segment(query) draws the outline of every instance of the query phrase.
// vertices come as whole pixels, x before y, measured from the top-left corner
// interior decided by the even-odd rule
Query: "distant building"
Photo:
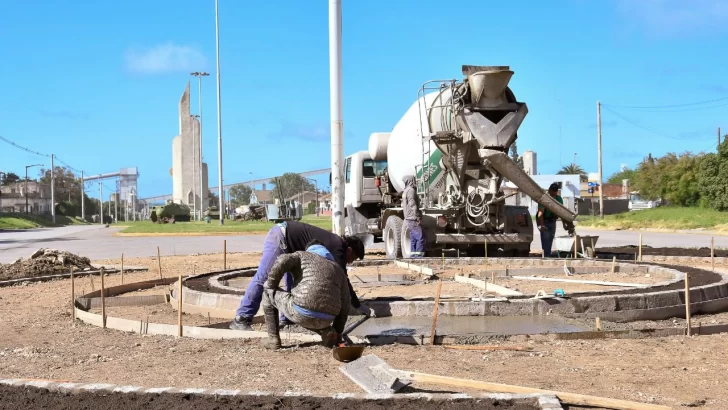
[[[581,198],[580,175],[563,175],[558,174],[554,175],[531,175],[531,177],[540,187],[546,191],[553,182],[561,183],[560,195],[564,201],[564,206],[571,211],[576,211],[577,201]],[[506,205],[528,206],[531,215],[536,215],[538,208],[538,203],[524,193],[519,191],[517,187],[511,182],[507,182],[501,185],[502,192],[507,195],[515,193],[516,194],[506,199]]]
[[[50,186],[34,181],[23,181],[14,183],[0,187],[0,211],[9,213],[16,212],[26,212],[36,214],[51,213],[51,199]],[[26,210],[26,196],[28,207]]]
[[[527,174],[532,176],[534,175],[538,175],[537,168],[537,153],[532,151],[528,150],[523,153],[522,158],[524,170]]]

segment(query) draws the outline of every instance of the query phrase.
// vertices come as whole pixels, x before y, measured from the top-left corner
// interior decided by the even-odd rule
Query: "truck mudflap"
[[[435,235],[436,237],[436,243],[441,244],[483,244],[487,242],[489,244],[530,244],[533,240],[533,235],[512,233],[514,234],[457,234],[439,233]]]

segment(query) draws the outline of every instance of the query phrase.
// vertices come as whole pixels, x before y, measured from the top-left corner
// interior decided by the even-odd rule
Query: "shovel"
[[[365,315],[347,328],[344,331],[342,335],[344,342],[333,348],[333,357],[338,361],[346,363],[359,359],[362,355],[366,346],[360,345],[356,347],[348,336],[349,333],[368,319],[370,317]]]

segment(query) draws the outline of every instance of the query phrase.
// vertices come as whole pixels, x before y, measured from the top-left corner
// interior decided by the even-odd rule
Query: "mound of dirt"
[[[94,269],[88,258],[79,256],[66,251],[41,248],[36,251],[26,259],[21,258],[10,264],[0,265],[0,280],[6,280],[30,277],[50,275],[70,272],[70,268],[74,267],[76,271],[89,270]]]

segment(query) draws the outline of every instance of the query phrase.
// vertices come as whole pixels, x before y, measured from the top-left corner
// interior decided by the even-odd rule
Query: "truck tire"
[[[390,216],[387,220],[383,234],[383,240],[384,240],[387,259],[396,259],[402,257],[401,246],[401,235],[403,220],[397,216]]]
[[[403,258],[407,259],[411,258],[411,237],[410,230],[408,224],[403,224],[401,231],[400,242],[401,249],[401,253]]]

